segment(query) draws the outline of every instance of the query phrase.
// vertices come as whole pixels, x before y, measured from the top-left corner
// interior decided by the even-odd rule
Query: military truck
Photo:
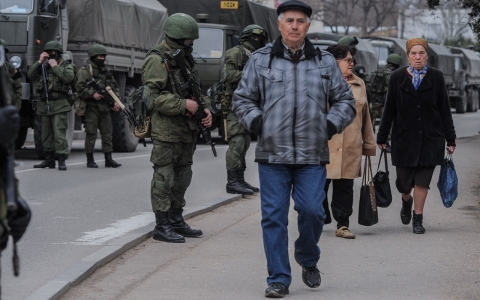
[[[466,101],[467,98],[463,88],[461,88],[462,82],[456,79],[459,63],[455,64],[456,58],[461,56],[457,54],[452,54],[451,50],[445,46],[431,43],[429,43],[428,56],[428,65],[442,71],[444,76],[446,87],[449,94],[451,106],[455,108],[456,113],[465,113]],[[407,40],[387,37],[365,37],[374,47],[374,49],[378,51],[379,55],[383,57],[387,54],[396,53],[402,57],[404,63],[403,67],[408,65],[408,59],[406,51],[406,44]],[[384,64],[382,67],[379,61],[379,68],[384,68]]]
[[[109,68],[119,85],[120,91],[124,98],[136,88],[142,84],[140,76],[141,68],[146,52],[163,38],[163,25],[168,16],[165,8],[157,0],[76,0],[72,1],[60,0],[0,0],[0,37],[10,45],[10,62],[23,73],[22,86],[21,130],[15,148],[20,149],[25,142],[28,128],[34,128],[35,149],[39,157],[43,157],[43,148],[41,140],[41,122],[35,111],[35,105],[38,97],[26,75],[28,68],[37,61],[46,43],[52,40],[60,42],[63,47],[64,59],[72,61],[79,69],[88,61],[87,52],[89,47],[96,43],[104,45],[108,52],[107,60]],[[135,151],[138,142],[123,114],[111,112],[114,130],[113,143],[114,151]],[[74,136],[74,128],[81,132],[81,122],[75,121],[73,110],[69,115],[69,128],[67,134],[70,149]]]
[[[377,60],[376,53],[372,46],[368,41],[358,38],[359,43],[356,47],[357,51],[355,55],[355,59],[357,64],[362,64],[365,68],[365,73],[370,73],[377,70]],[[344,35],[326,33],[308,32],[307,36],[313,44],[319,46],[320,49],[324,50],[331,44],[336,44],[340,38],[344,37]]]
[[[460,111],[475,112],[479,109],[480,93],[480,58],[474,51],[467,49],[455,47],[448,47],[455,57],[455,77],[454,75],[455,86],[459,91],[462,99],[453,99],[450,96],[450,101],[460,105]]]
[[[277,24],[277,14],[275,9],[260,5],[246,0],[230,1],[221,1],[201,0],[189,1],[187,6],[184,1],[172,0],[159,0],[162,5],[166,7],[169,15],[176,13],[184,13],[193,17],[197,20],[199,27],[199,39],[194,42],[193,49],[193,55],[196,61],[196,66],[203,90],[206,93],[210,87],[221,79],[224,62],[224,55],[227,50],[239,44],[239,37],[243,29],[250,24],[257,24],[269,32],[269,41],[276,39],[280,34]],[[221,137],[221,141],[224,141],[224,134],[223,123],[220,118],[216,118],[212,126],[211,131],[218,127],[218,132]],[[218,116],[221,116],[220,105],[214,107]]]

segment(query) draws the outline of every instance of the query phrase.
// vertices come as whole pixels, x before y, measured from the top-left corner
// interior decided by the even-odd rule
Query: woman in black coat
[[[445,153],[445,140],[447,144],[447,151],[452,154],[455,149],[455,140],[456,136],[452,118],[448,96],[442,71],[427,66],[428,54],[428,44],[423,38],[414,38],[407,41],[407,53],[410,66],[406,68],[401,68],[391,73],[386,101],[377,139],[377,144],[381,149],[385,149],[390,129],[393,123],[391,146],[392,162],[397,171],[396,187],[402,195],[401,219],[403,224],[409,224],[412,219],[412,207],[414,203],[413,220],[413,233],[422,234],[426,231],[423,226],[423,210],[435,166],[443,164]],[[413,188],[413,197],[410,195]]]

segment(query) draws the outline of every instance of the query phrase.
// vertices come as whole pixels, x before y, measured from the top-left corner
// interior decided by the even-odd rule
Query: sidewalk
[[[360,179],[355,181],[354,212],[351,218],[351,230],[358,236],[354,241],[334,237],[335,224],[326,225],[320,241],[322,252],[319,268],[322,274],[322,285],[316,289],[306,288],[301,279],[301,268],[292,260],[293,243],[298,235],[296,224],[296,213],[291,206],[289,233],[289,246],[293,280],[287,299],[395,299],[479,299],[480,292],[480,136],[458,139],[454,160],[459,178],[459,196],[452,208],[446,209],[441,202],[436,184],[439,168],[435,171],[427,201],[424,217],[425,235],[413,235],[411,225],[402,225],[399,216],[401,204],[394,185],[395,171],[391,168],[391,181],[394,200],[391,206],[379,210],[379,223],[371,227],[364,227],[357,224],[358,198]],[[191,227],[203,229],[203,238],[189,238],[185,244],[169,244],[148,239],[140,243],[99,269],[77,286],[71,288],[62,299],[237,299],[264,299],[267,273],[260,224],[260,197],[256,196],[249,199],[240,199],[188,220]],[[378,156],[373,161],[375,169]]]

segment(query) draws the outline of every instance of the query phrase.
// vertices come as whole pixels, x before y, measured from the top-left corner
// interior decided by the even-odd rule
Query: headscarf
[[[426,64],[425,66],[422,70],[418,70],[414,69],[411,65],[409,66],[408,67],[409,71],[413,74],[412,83],[415,89],[416,90],[417,90],[423,78],[423,75],[428,71],[428,67]]]
[[[412,38],[406,41],[406,47],[407,55],[408,55],[412,47],[419,45],[423,46],[428,53],[428,44],[426,40],[422,38]]]

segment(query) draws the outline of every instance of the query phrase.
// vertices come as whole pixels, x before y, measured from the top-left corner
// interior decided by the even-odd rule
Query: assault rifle
[[[47,111],[49,111],[49,106],[48,87],[49,83],[47,70],[48,62],[49,58],[47,56],[41,64],[42,75],[43,81],[43,86],[45,94],[46,103],[47,107]]]
[[[92,77],[92,79],[91,80],[86,82],[87,85],[91,87],[98,93],[101,95],[102,95],[104,101],[108,104],[110,108],[113,108],[115,104],[115,101],[105,89],[101,89]]]
[[[118,105],[120,109],[124,114],[131,126],[135,127],[140,125],[133,114],[130,111],[118,98],[115,94],[111,88],[112,87],[107,86],[106,89],[107,92]],[[143,138],[139,140],[141,140],[144,146],[145,148],[146,146],[146,142]]]
[[[195,115],[196,122],[199,129],[206,143],[210,145],[213,153],[216,158],[217,154],[215,147],[215,143],[212,142],[210,130],[202,124],[201,120],[205,118],[206,114],[204,110],[205,106],[203,101],[198,90],[199,83],[197,81],[196,77],[188,73],[185,62],[183,57],[180,53],[180,48],[172,55],[179,67],[182,74],[185,79],[187,79],[187,83],[194,101],[196,101],[198,105],[198,109]]]

